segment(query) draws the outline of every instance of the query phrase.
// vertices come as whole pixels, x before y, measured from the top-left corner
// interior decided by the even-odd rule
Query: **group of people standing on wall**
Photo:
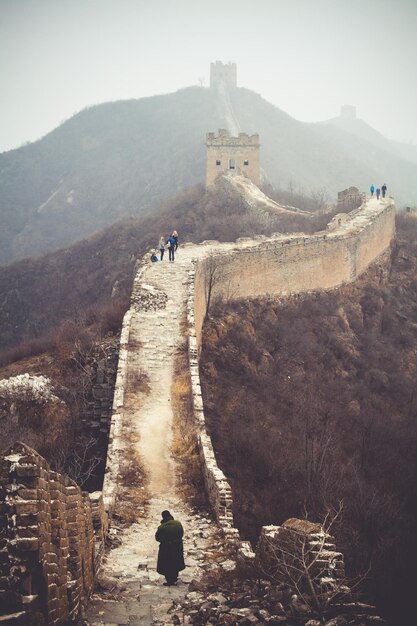
[[[164,254],[166,249],[168,249],[169,261],[174,262],[175,258],[175,253],[178,248],[178,234],[175,229],[170,236],[165,240],[165,236],[161,236],[158,244],[158,248],[160,256],[159,259],[155,250],[151,250],[151,261],[154,262],[159,261],[163,261]]]
[[[370,188],[371,197],[373,197],[375,192],[377,200],[379,200],[380,195],[382,194],[382,198],[385,198],[387,189],[385,182],[380,189],[379,187],[375,189],[375,186],[372,184]]]

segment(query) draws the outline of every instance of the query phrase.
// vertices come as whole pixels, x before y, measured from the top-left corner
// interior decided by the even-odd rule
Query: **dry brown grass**
[[[171,398],[174,417],[173,422],[173,438],[172,451],[177,461],[178,468],[177,481],[179,491],[183,498],[198,508],[207,508],[207,502],[203,477],[201,469],[197,443],[197,431],[193,414],[191,394],[191,382],[188,359],[186,339],[179,349],[178,347],[174,369],[174,379],[171,389]]]
[[[137,434],[131,431],[124,431],[123,436],[126,446],[123,453],[123,458],[119,474],[120,480],[117,499],[116,510],[116,515],[120,520],[129,525],[135,522],[145,514],[145,507],[149,501],[148,480],[144,466],[138,454],[136,447],[139,438]]]

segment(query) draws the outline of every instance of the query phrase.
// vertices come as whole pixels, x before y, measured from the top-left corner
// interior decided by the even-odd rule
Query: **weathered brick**
[[[13,505],[17,515],[30,514],[36,514],[39,510],[40,503],[33,501],[27,501],[21,500],[23,501],[14,501]]]
[[[39,466],[31,465],[18,465],[15,470],[17,476],[20,477],[31,477],[29,478],[37,477],[41,477],[43,470]]]

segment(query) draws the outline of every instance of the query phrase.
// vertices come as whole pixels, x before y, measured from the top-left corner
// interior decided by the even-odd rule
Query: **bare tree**
[[[211,252],[208,257],[205,263],[205,271],[204,282],[205,290],[206,308],[205,319],[207,319],[209,314],[211,304],[212,304],[213,291],[222,279],[224,275],[223,270],[223,264],[220,259],[215,253]]]
[[[62,451],[60,454],[56,454],[52,461],[52,465],[55,471],[66,474],[72,479],[82,488],[88,481],[94,475],[102,460],[96,453],[97,442],[92,436],[86,441],[79,444],[74,449]]]
[[[274,536],[263,535],[262,553],[267,558],[259,558],[258,562],[261,572],[275,582],[288,584],[294,591],[293,601],[295,609],[298,602],[302,604],[312,613],[324,618],[332,604],[350,596],[352,590],[364,577],[354,583],[347,580],[344,569],[343,555],[335,550],[334,539],[330,534],[331,529],[341,515],[344,503],[340,502],[337,510],[329,511],[326,516],[322,525],[316,524],[301,520],[290,520],[280,528]]]
[[[324,187],[320,187],[322,188],[312,189],[310,195],[314,202],[314,210],[318,211],[319,210],[325,207],[329,200],[329,195],[327,189]]]

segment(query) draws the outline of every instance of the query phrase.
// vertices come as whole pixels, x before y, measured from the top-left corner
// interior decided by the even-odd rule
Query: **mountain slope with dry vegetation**
[[[122,221],[72,246],[38,258],[29,258],[0,268],[0,364],[34,351],[40,351],[50,343],[50,336],[63,320],[70,319],[82,324],[84,319],[112,313],[126,307],[130,294],[136,260],[152,247],[156,247],[161,235],[166,237],[174,228],[179,232],[180,244],[186,241],[197,243],[206,239],[217,239],[221,241],[232,241],[239,237],[256,233],[268,234],[276,230],[296,230],[321,228],[330,217],[322,216],[311,219],[296,215],[272,219],[266,223],[250,212],[239,194],[228,188],[217,188],[207,191],[200,185],[180,194],[151,214]],[[315,208],[315,200],[303,197],[303,201]]]
[[[417,360],[417,220],[400,218],[398,222],[398,241],[392,252],[392,265],[388,271],[376,265],[355,283],[331,292],[306,295],[279,301],[261,301],[219,305],[205,328],[201,366],[205,408],[218,458],[233,487],[238,525],[246,536],[254,540],[264,523],[282,523],[286,518],[307,515],[313,520],[320,519],[330,507],[336,508],[343,501],[343,518],[337,530],[338,544],[346,552],[350,573],[357,574],[371,568],[367,584],[380,608],[388,615],[406,623],[412,608],[412,587],[414,563],[417,556],[417,500],[415,486],[417,475]]]

